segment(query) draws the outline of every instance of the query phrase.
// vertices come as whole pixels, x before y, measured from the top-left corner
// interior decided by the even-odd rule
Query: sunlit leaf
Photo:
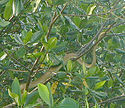
[[[67,70],[70,72],[72,70],[73,66],[72,65],[72,61],[70,60],[68,60],[67,65]]]
[[[4,12],[4,17],[7,21],[12,15],[12,8],[13,0],[9,0],[7,4],[6,5]]]
[[[46,49],[51,49],[55,47],[57,42],[57,38],[55,37],[51,38],[48,40],[48,48]]]
[[[31,40],[33,34],[32,31],[29,31],[23,41],[24,43],[25,44]]]
[[[52,93],[53,94],[54,94],[58,85],[58,82],[57,81],[53,83],[51,87]]]
[[[88,15],[92,15],[93,12],[96,7],[97,6],[93,4],[89,6],[87,10],[88,11]],[[90,16],[86,17],[89,18],[90,18]]]
[[[86,74],[86,67],[84,62],[82,66],[84,74]]]
[[[4,60],[7,56],[7,54],[3,52],[1,53],[0,54],[0,61]]]
[[[35,12],[39,5],[41,0],[35,0],[31,1],[32,9],[33,7],[33,12]]]
[[[41,98],[41,99],[49,105],[50,105],[49,91],[47,87],[46,86],[42,84],[38,84],[38,91]]]
[[[104,85],[106,81],[102,81],[97,83],[96,82],[95,89],[99,89],[100,88],[104,86],[102,85]]]
[[[11,89],[8,89],[9,96],[15,100],[19,107],[21,103],[19,99],[19,95],[15,94],[17,93],[13,93],[9,90]]]
[[[89,87],[85,79],[83,79],[83,83],[86,88],[90,88]]]

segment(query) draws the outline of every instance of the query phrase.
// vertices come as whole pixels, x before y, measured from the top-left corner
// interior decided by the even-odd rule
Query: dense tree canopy
[[[12,105],[13,101],[14,103],[13,107],[29,108],[34,107],[43,106],[46,108],[67,108],[73,107],[71,108],[100,108],[98,107],[107,108],[109,107],[114,108],[121,108],[125,107],[125,37],[125,0],[1,0],[0,3],[0,91],[0,106]],[[94,63],[90,68],[86,67],[86,63],[89,64]],[[21,91],[20,87],[21,87],[26,89]],[[25,82],[25,86],[21,85]],[[82,60],[82,63],[78,62]],[[70,56],[67,57],[68,53]],[[35,85],[33,86],[34,81]]]

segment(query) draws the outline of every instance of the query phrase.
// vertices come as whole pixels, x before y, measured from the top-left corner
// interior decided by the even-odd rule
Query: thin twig
[[[120,95],[122,96],[119,96],[112,98],[106,100],[99,103],[99,104],[103,104],[108,103],[115,102],[125,99],[125,95]]]
[[[91,40],[88,45],[88,47],[85,47],[82,53],[81,53],[81,55],[78,55],[79,56],[73,59],[73,60],[76,60],[79,59],[82,56],[88,53],[90,50],[93,49],[94,46],[96,46],[105,36],[108,33],[115,23],[113,23],[112,25],[110,25],[109,29],[108,29],[105,31],[104,36],[101,37],[96,42],[95,44],[93,44],[93,46],[90,47],[90,48],[88,48],[89,47],[89,45],[92,45],[90,44]],[[92,40],[94,40],[93,38]],[[96,36],[94,37],[95,38]],[[86,49],[87,48],[87,50]],[[101,31],[102,31],[102,30]],[[99,33],[100,34],[100,33]],[[93,42],[93,41],[92,41]]]
[[[125,33],[114,33],[112,34],[107,34],[106,36],[110,37],[108,36],[114,36],[125,37]]]
[[[31,67],[31,71],[30,71],[28,79],[26,85],[26,89],[27,91],[30,84],[31,79],[32,77],[31,78],[34,68],[35,70],[35,67],[39,61],[40,57],[38,57],[35,61],[32,68]],[[49,36],[53,25],[59,17],[61,15],[57,15],[56,17],[56,13],[55,11],[54,16],[51,21],[50,26],[47,33],[46,38],[48,39]],[[61,11],[61,14],[63,12],[67,5],[67,2]],[[41,53],[44,49],[44,46],[43,45],[40,51]]]
[[[49,36],[53,25],[59,17],[60,15],[55,16],[54,14],[54,16],[56,17],[52,18],[51,24],[50,22],[50,26],[48,30],[46,38],[48,39],[48,35]],[[67,6],[67,2],[63,8],[60,13],[62,14],[62,13],[66,7]],[[56,14],[56,13],[55,12],[55,14]]]
[[[84,53],[86,49],[87,49],[91,46],[93,42],[100,34],[104,28],[105,25],[107,21],[101,26],[101,27],[97,33],[93,38],[86,46],[82,47],[77,51],[77,55],[78,55],[80,59],[81,55],[82,57]],[[77,59],[78,59],[78,58],[77,57]]]
[[[100,16],[110,14],[110,13],[119,9],[124,8],[122,7],[118,8],[112,9],[105,13],[99,14],[93,14],[89,15],[85,14],[83,15],[79,14],[81,15],[73,14],[63,14],[61,15],[68,16],[74,16],[72,17],[76,16],[80,17],[93,16]]]

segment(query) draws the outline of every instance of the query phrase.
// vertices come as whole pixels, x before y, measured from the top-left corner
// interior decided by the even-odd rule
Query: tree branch
[[[28,88],[30,84],[30,83],[32,76],[31,78],[34,68],[35,70],[35,67],[39,61],[40,57],[36,59],[33,65],[33,67],[32,67],[30,72],[29,75],[26,85],[26,89],[28,92]],[[48,39],[49,36],[53,25],[59,17],[61,15],[57,15],[56,17],[56,13],[55,13],[52,19],[47,33],[46,38]],[[67,2],[61,11],[61,14],[63,12],[67,5]],[[42,46],[42,49],[41,47],[40,51],[41,53],[44,49],[44,46]]]
[[[98,37],[102,31],[103,29],[105,24],[104,23],[96,35],[95,35],[95,37],[93,37],[93,39],[84,48],[82,47],[80,48],[82,51],[78,51],[77,54],[79,56],[73,59],[73,60],[76,60],[79,59],[82,56],[89,52],[91,49],[93,49],[94,46],[96,46],[105,36],[110,30],[112,28],[115,23],[113,23],[112,25],[110,25],[110,27],[105,31],[104,35],[98,39],[95,44],[93,44],[93,46],[90,45],[93,43],[94,40],[96,39],[96,37]],[[91,46],[90,49],[89,46]],[[83,48],[83,49],[82,48]],[[79,53],[80,52],[80,53]]]

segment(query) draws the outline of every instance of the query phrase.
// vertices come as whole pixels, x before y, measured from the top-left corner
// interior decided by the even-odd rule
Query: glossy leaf
[[[9,0],[7,4],[6,5],[4,12],[4,17],[7,21],[12,15],[12,8],[13,0]]]
[[[19,82],[17,78],[15,78],[12,84],[12,93],[14,93],[18,95],[19,97],[20,102],[21,100],[21,91]]]
[[[27,97],[25,103],[27,105],[31,105],[35,104],[38,98],[39,98],[39,94],[38,91],[35,91],[27,95]]]
[[[49,95],[50,97],[49,91],[47,87],[48,86],[46,86],[42,84],[38,84],[38,91],[41,98],[45,103],[46,101],[46,105],[47,104],[50,106],[51,105]]]
[[[86,74],[86,67],[84,62],[82,66],[84,74]]]
[[[93,12],[96,7],[96,5],[93,5],[93,4],[89,6],[87,10],[88,15],[92,15]],[[90,16],[86,17],[89,18],[90,18]]]
[[[102,85],[104,85],[106,81],[102,81],[97,83],[96,82],[95,89],[99,89],[100,88],[104,86]]]
[[[46,49],[51,49],[55,47],[57,42],[57,38],[55,37],[51,38],[48,40],[48,48]]]
[[[20,103],[19,95],[15,94],[17,93],[13,93],[9,90],[11,89],[8,89],[9,96],[15,100],[18,106],[20,106],[21,102]]]
[[[38,31],[34,33],[33,34],[31,38],[31,42],[33,43],[36,42],[41,39],[42,35],[42,32]]]
[[[47,85],[49,92],[50,103],[50,107],[53,107],[54,103],[53,105],[53,98],[51,88],[50,83],[48,81]]]
[[[3,27],[5,27],[11,23],[8,21],[1,20],[0,22],[0,26]]]
[[[32,9],[33,7],[33,12],[35,12],[39,5],[41,0],[33,0],[35,1],[31,1]]]
[[[29,31],[23,41],[25,45],[27,43],[31,40],[33,34],[32,31]]]
[[[79,106],[78,102],[71,98],[66,98],[64,99],[63,99],[57,108],[79,108]]]

